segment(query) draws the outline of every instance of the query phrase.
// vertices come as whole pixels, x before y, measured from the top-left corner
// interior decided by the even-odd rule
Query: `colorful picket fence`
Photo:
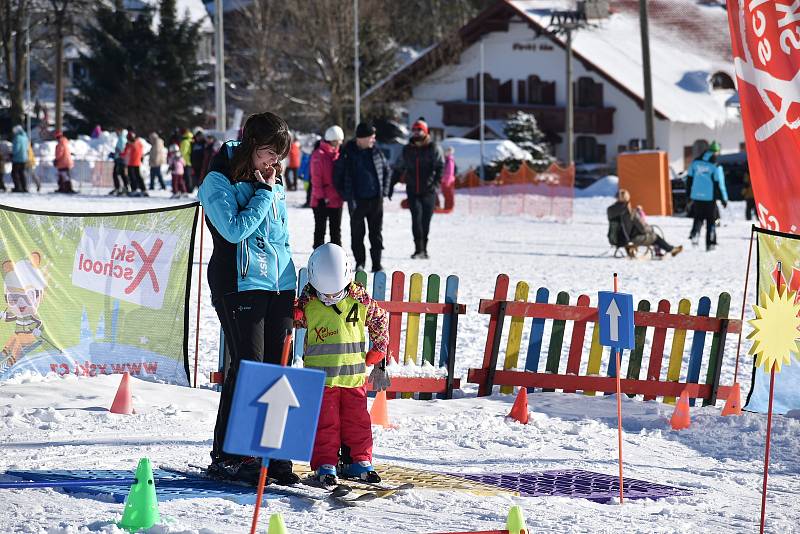
[[[437,365],[436,350],[439,345],[438,366],[446,369],[446,377],[433,377],[391,376],[392,385],[387,391],[387,396],[392,399],[398,392],[408,399],[418,392],[420,399],[431,399],[433,394],[438,394],[443,398],[451,398],[453,389],[460,389],[460,380],[454,377],[458,322],[458,316],[466,313],[466,305],[457,303],[459,279],[453,274],[446,278],[443,303],[441,299],[441,277],[437,274],[428,275],[424,298],[423,295],[423,276],[416,272],[409,277],[408,300],[404,300],[406,274],[396,270],[391,277],[391,286],[387,288],[387,276],[385,272],[374,273],[371,288],[371,297],[390,313],[389,326],[389,355],[395,362]],[[295,329],[294,359],[302,358],[306,329]],[[369,289],[367,273],[360,271],[355,276],[356,281]],[[299,274],[299,291],[307,284],[307,271],[304,267]],[[385,298],[389,289],[389,300]],[[440,327],[438,317],[442,316]],[[401,340],[403,358],[401,359]]]
[[[580,295],[573,306],[569,304],[570,298],[566,292],[559,292],[552,304],[548,288],[539,288],[531,302],[529,283],[522,281],[516,285],[514,299],[508,300],[509,277],[503,273],[497,277],[493,298],[480,300],[479,313],[490,315],[490,319],[482,367],[469,369],[467,382],[479,384],[479,396],[491,395],[494,385],[499,385],[501,393],[513,393],[513,387],[542,388],[546,391],[582,392],[590,396],[598,392],[610,393],[616,391],[616,361],[609,357],[605,376],[600,376],[604,349],[599,343],[598,313],[587,295]],[[640,300],[634,316],[635,349],[623,352],[621,366],[627,361],[627,368],[621,380],[621,391],[631,396],[643,395],[645,401],[662,397],[664,402],[672,403],[687,388],[690,397],[704,399],[703,405],[713,405],[718,398],[726,398],[730,386],[719,386],[719,378],[726,336],[741,331],[741,320],[729,319],[730,295],[722,292],[718,297],[715,316],[711,317],[711,301],[707,296],[699,299],[694,316],[690,314],[691,302],[682,298],[675,313],[671,313],[671,303],[666,300],[659,301],[656,311],[651,311],[651,302]],[[524,369],[518,370],[525,322],[531,318]],[[506,317],[510,317],[502,370],[497,368]],[[708,333],[712,336],[706,364],[705,382],[699,383]],[[588,361],[582,365],[589,323],[595,324],[589,337]],[[548,320],[550,321],[549,342],[541,370],[544,338]],[[671,329],[673,338],[665,367],[664,360],[665,342]],[[641,378],[648,338],[650,342],[645,379]],[[569,345],[564,349],[567,321],[572,323]],[[686,347],[688,332],[692,335],[688,353]]]

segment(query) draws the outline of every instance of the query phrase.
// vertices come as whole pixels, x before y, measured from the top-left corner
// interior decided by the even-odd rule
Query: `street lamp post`
[[[215,0],[215,54],[216,58],[215,65],[215,99],[216,129],[223,132],[227,129],[226,120],[226,108],[224,56],[223,10],[222,0]]]
[[[356,126],[360,121],[360,70],[359,47],[359,31],[358,27],[359,23],[358,6],[358,0],[354,0],[354,92],[354,106],[355,120]]]

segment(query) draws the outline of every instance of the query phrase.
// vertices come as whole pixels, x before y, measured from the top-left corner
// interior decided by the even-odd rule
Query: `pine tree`
[[[178,126],[193,126],[198,120],[197,109],[204,107],[203,74],[198,67],[195,48],[198,34],[197,25],[187,21],[178,21],[175,16],[175,0],[163,0],[161,7],[161,18],[158,34],[152,30],[152,11],[145,10],[133,16],[124,10],[121,0],[115,0],[114,5],[109,7],[99,2],[95,10],[95,23],[87,29],[86,39],[91,55],[83,57],[88,76],[77,84],[79,92],[73,103],[87,125],[99,124],[107,128],[118,126],[131,126],[143,136],[152,131],[167,132]]]
[[[531,162],[532,166],[538,170],[546,169],[549,165],[555,161],[548,144],[545,140],[545,135],[539,128],[535,116],[532,114],[518,111],[508,119],[504,127],[504,133],[508,139],[530,154],[532,159]]]

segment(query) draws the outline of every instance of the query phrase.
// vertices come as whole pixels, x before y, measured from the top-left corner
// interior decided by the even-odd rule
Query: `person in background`
[[[205,133],[201,130],[197,130],[191,147],[191,164],[193,176],[192,177],[192,190],[200,185],[205,155],[206,144]]]
[[[294,191],[297,190],[298,170],[301,164],[301,150],[299,140],[294,139],[291,146],[288,159],[287,172],[286,170],[287,186],[288,190]]]
[[[127,144],[127,130],[116,126],[115,131],[117,135],[117,139],[113,155],[114,161],[113,175],[114,189],[108,194],[119,195],[126,195],[129,191],[128,180],[126,172],[126,158],[122,155]]]
[[[184,128],[181,137],[178,142],[184,162],[184,180],[188,192],[193,192],[195,185],[193,182],[193,175],[191,158],[194,138],[188,128]]]
[[[412,125],[410,141],[403,149],[395,168],[393,181],[405,182],[412,222],[412,232],[415,244],[415,252],[411,255],[411,259],[429,259],[428,249],[427,249],[431,219],[433,215],[436,197],[441,181],[444,158],[440,147],[431,139],[426,122],[420,118]]]
[[[90,135],[91,138],[95,139],[99,137],[102,133],[102,131],[101,127],[98,123],[93,129]]]
[[[55,156],[54,165],[57,170],[58,182],[58,186],[57,193],[66,193],[70,194],[77,193],[72,189],[71,176],[71,170],[74,165],[68,140],[61,131],[57,131],[56,134],[57,143],[55,151]]]
[[[745,169],[743,176],[743,187],[741,191],[742,196],[746,202],[745,211],[746,220],[751,221],[753,217],[757,217],[757,214],[754,196],[749,170],[749,164]]]
[[[199,175],[199,179],[198,188],[201,184],[207,172],[214,155],[217,153],[221,145],[214,136],[206,135],[203,161],[201,171]]]
[[[130,196],[149,196],[146,189],[140,170],[143,154],[143,145],[133,129],[129,129],[127,137],[128,142],[122,154],[126,157],[127,170],[131,191]]]
[[[703,155],[692,162],[687,173],[687,189],[691,200],[693,204],[692,208],[693,224],[690,235],[691,243],[695,245],[699,242],[699,236],[704,221],[706,225],[706,251],[714,250],[717,244],[716,233],[716,221],[718,214],[717,198],[721,199],[724,208],[727,207],[728,197],[723,168],[717,164],[717,159],[720,152],[720,145],[714,140]]]
[[[149,153],[150,181],[149,190],[154,190],[155,180],[158,179],[162,191],[166,189],[162,173],[162,167],[165,163],[166,159],[166,152],[163,139],[155,132],[151,132],[149,139],[151,146]]]
[[[41,180],[39,176],[36,171],[36,160],[32,145],[29,141],[28,148],[28,160],[26,163],[26,172],[30,173],[30,176],[34,183],[35,183],[37,192],[40,192],[41,188]]]
[[[4,181],[5,172],[6,167],[5,162],[10,160],[10,153],[6,143],[0,142],[0,191],[6,192],[6,187]]]
[[[646,221],[643,211],[640,206],[636,209],[632,208],[630,194],[626,189],[619,189],[617,197],[617,201],[607,208],[607,218],[610,223],[616,220],[619,224],[619,229],[622,234],[619,244],[625,243],[625,250],[629,257],[636,258],[636,246],[654,246],[667,252],[674,256],[680,253],[683,249],[681,245],[673,246],[660,236]]]
[[[167,160],[172,179],[172,194],[171,198],[178,198],[187,196],[187,191],[184,179],[185,167],[185,163],[178,144],[171,144],[169,150]]]
[[[316,249],[325,242],[326,225],[330,224],[330,242],[341,246],[341,222],[343,201],[333,184],[333,174],[336,161],[339,155],[339,149],[344,138],[344,133],[338,125],[333,125],[326,131],[324,139],[311,156],[310,171],[313,190],[311,201],[315,222],[313,248]]]
[[[306,202],[300,207],[305,208],[311,208],[311,203],[312,188],[310,172],[310,163],[311,155],[318,148],[321,141],[317,140],[313,146],[311,154],[309,154],[303,151],[301,158],[301,164],[298,170],[298,175],[304,182],[304,186],[306,194]]]
[[[443,198],[443,204],[439,204],[438,194],[436,206],[443,205],[445,211],[450,211],[454,208],[455,175],[456,169],[455,170],[454,148],[449,146],[445,151],[445,156],[441,184],[441,190]]]
[[[382,234],[383,212],[383,197],[390,197],[390,174],[388,165],[382,151],[375,146],[375,129],[370,123],[362,122],[357,125],[354,139],[347,142],[341,150],[334,171],[334,184],[340,196],[348,202],[351,230],[351,245],[356,264],[356,270],[364,270],[366,258],[364,239],[366,231],[365,220],[369,227],[370,253],[373,272],[383,271],[381,260],[383,247]]]
[[[288,220],[280,161],[288,154],[291,138],[286,122],[275,114],[266,112],[250,116],[245,123],[241,141],[230,141],[224,144],[213,160],[198,193],[213,240],[213,250],[207,269],[212,304],[217,312],[226,339],[231,341],[231,359],[224,376],[208,473],[212,477],[236,480],[256,485],[261,471],[261,459],[230,454],[223,450],[240,362],[246,360],[275,364],[280,364],[284,338],[291,331],[297,279],[289,241]],[[279,484],[296,484],[301,480],[292,470],[292,461],[271,458],[268,470],[270,479]]]
[[[27,183],[25,173],[25,167],[28,160],[28,150],[29,140],[22,126],[17,124],[12,131],[12,179],[14,186],[11,192],[27,192]]]

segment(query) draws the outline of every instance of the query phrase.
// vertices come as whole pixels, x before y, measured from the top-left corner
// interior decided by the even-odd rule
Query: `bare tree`
[[[4,78],[2,92],[6,93],[10,101],[10,116],[13,124],[19,124],[23,123],[24,113],[23,107],[25,80],[28,58],[25,43],[27,29],[31,21],[32,12],[36,6],[34,0],[0,0],[0,54]]]
[[[74,18],[78,13],[87,11],[93,2],[86,0],[49,0],[52,14],[52,28],[55,40],[55,129],[60,131],[63,127],[64,68],[64,40],[73,24]]]

